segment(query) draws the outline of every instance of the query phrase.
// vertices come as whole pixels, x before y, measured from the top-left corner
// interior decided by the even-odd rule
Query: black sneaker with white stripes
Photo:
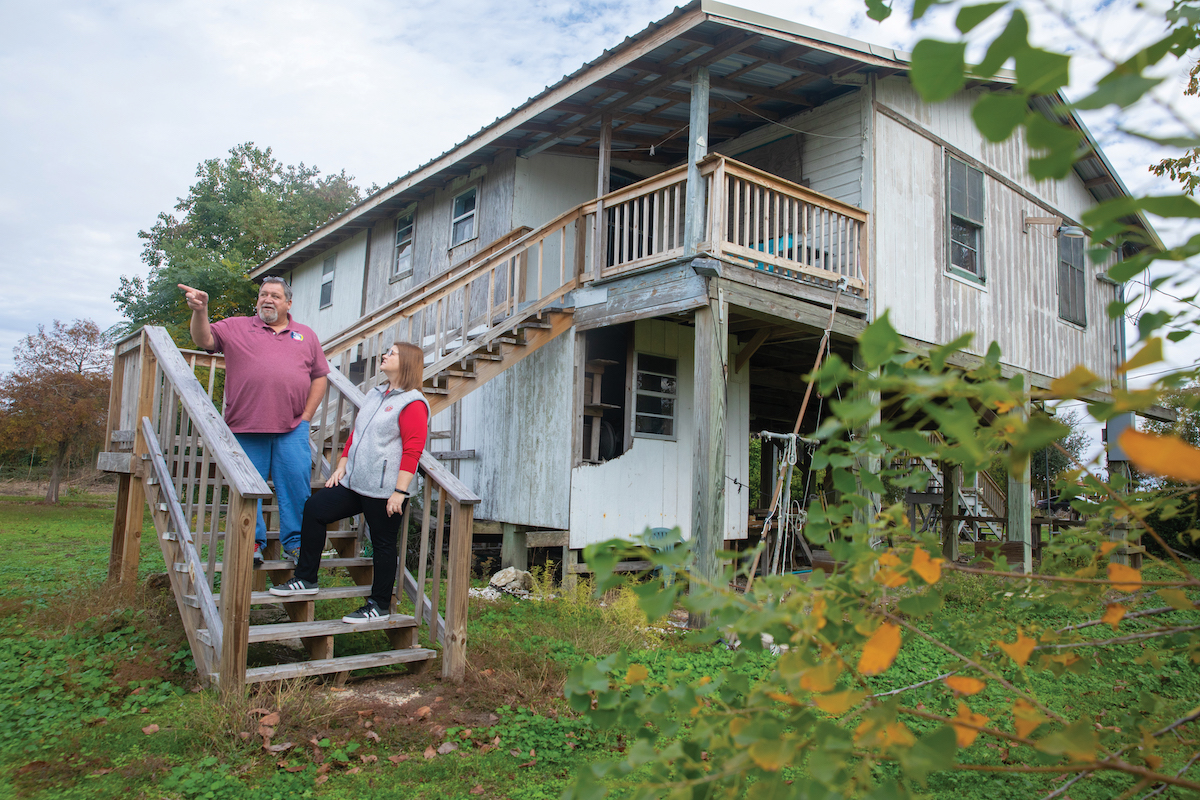
[[[387,620],[389,617],[389,612],[382,610],[372,599],[368,599],[362,607],[350,614],[343,616],[342,621],[351,624],[360,624],[375,621]]]
[[[277,596],[287,597],[295,595],[312,595],[318,593],[319,587],[316,582],[311,582],[298,578],[293,578],[281,586],[273,586],[268,589],[270,593]]]

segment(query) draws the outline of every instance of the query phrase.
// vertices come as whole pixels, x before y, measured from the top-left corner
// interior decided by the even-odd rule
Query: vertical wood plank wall
[[[977,334],[971,351],[983,353],[993,339],[1001,345],[1004,363],[1050,377],[1064,373],[1081,363],[1105,379],[1115,375],[1117,323],[1106,318],[1106,306],[1115,296],[1114,287],[1097,279],[1106,266],[1089,265],[1086,287],[1087,328],[1058,319],[1058,245],[1049,226],[1035,226],[1023,234],[1023,215],[1044,216],[1052,213],[985,174],[984,269],[987,281],[984,286],[947,275],[945,164],[942,146],[883,114],[876,114],[876,181],[874,297],[876,316],[889,308],[891,320],[901,334],[927,342],[946,342],[970,330]],[[970,120],[971,92],[934,107],[918,102],[907,84],[891,79],[880,82],[879,100],[1000,173],[1055,208],[1076,218],[1094,202],[1074,174],[1064,181],[1037,182],[1025,175],[1022,167],[1028,149],[1022,138],[999,146],[984,142]]]

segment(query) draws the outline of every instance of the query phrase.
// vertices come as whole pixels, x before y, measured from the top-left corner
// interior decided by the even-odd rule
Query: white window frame
[[[322,265],[322,278],[319,302],[319,308],[324,309],[333,305],[333,287],[337,260],[336,253],[325,258]]]
[[[478,217],[479,185],[474,185],[455,194],[451,201],[451,232],[450,245],[451,249],[478,238]],[[471,194],[473,201],[469,210],[456,215],[455,211],[460,199],[465,197]],[[461,238],[457,238],[460,227],[470,223],[470,232]]]
[[[1058,280],[1057,284],[1059,312],[1059,318],[1082,327],[1087,326],[1086,301],[1086,292],[1087,288],[1086,271],[1087,258],[1084,238],[1074,238],[1060,235],[1058,239]]]
[[[397,280],[409,277],[413,274],[413,247],[415,232],[415,220],[416,212],[413,210],[396,217],[393,245],[394,245],[391,278]],[[401,235],[407,228],[407,236],[402,240]],[[406,244],[407,248],[402,249]]]
[[[679,407],[680,399],[679,395],[678,358],[650,353],[635,352],[634,357],[633,382],[633,399],[630,410],[630,428],[633,437],[675,441],[678,437]],[[638,410],[640,397],[672,399],[672,413],[668,415]],[[639,418],[650,419],[670,419],[670,435],[637,430]],[[673,380],[672,391],[653,390],[639,387],[639,379],[643,374],[653,377]],[[673,362],[675,374],[668,374],[664,371],[645,367],[643,361],[644,357]]]
[[[986,283],[984,255],[985,191],[984,173],[962,160],[948,154],[946,158],[947,258],[947,271],[954,275],[981,283]],[[974,235],[975,270],[954,263],[955,244],[970,248],[969,243],[957,241],[954,236],[954,227],[956,222],[961,226],[971,229]],[[956,206],[953,186],[953,173],[957,165],[965,172],[965,195]],[[978,187],[977,197],[972,197],[972,184]]]

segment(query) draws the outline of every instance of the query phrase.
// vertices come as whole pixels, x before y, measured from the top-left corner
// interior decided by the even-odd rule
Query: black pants
[[[386,515],[387,500],[363,496],[341,485],[336,485],[313,493],[305,503],[301,527],[301,550],[295,576],[310,582],[316,582],[326,538],[326,525],[362,513],[370,530],[374,564],[371,598],[386,614],[390,607],[393,588],[397,570],[397,537],[403,514]]]

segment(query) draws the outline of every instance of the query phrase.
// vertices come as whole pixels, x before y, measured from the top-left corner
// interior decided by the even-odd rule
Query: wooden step
[[[262,667],[247,668],[245,681],[249,683],[277,680],[313,675],[335,673],[390,665],[400,663],[411,663],[431,660],[437,656],[436,651],[424,648],[409,648],[374,653]]]
[[[340,558],[334,558],[326,557],[321,560],[320,568],[373,566],[373,559],[368,557]],[[289,560],[266,560],[260,570],[292,570],[295,565]],[[176,571],[186,573],[187,565],[178,561],[175,565]],[[218,561],[215,565],[215,572],[221,572],[223,568],[223,562]]]
[[[407,615],[393,614],[386,619],[354,624],[344,622],[340,619],[258,625],[250,625],[248,642],[253,643],[290,639],[337,635],[362,631],[393,629],[413,627],[417,624],[415,617]]]
[[[282,604],[318,600],[330,600],[370,596],[372,586],[368,585],[346,586],[322,588],[317,594],[283,597],[272,594],[268,591],[251,593],[251,605]],[[186,594],[183,601],[191,607],[199,608],[198,600],[194,594]],[[220,593],[214,595],[214,602],[220,604]]]

